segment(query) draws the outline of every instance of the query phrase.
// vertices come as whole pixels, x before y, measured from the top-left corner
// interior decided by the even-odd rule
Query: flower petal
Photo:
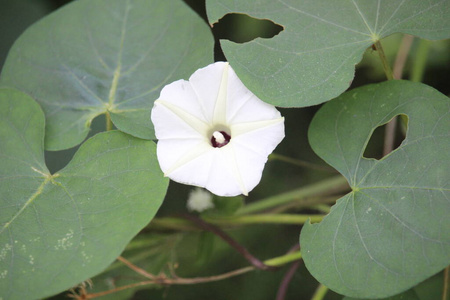
[[[274,141],[279,141],[275,144],[278,144],[284,137],[284,117],[278,117],[280,118],[266,120],[249,122],[234,124],[230,126],[232,137],[236,138],[241,135],[249,133],[253,131],[257,131],[277,125],[282,124],[282,130],[278,133],[271,136]],[[267,153],[270,154],[270,152]]]
[[[234,147],[213,148],[208,144],[189,139],[185,140],[173,139],[175,140],[162,140],[158,142],[157,153],[159,163],[164,174],[173,180],[181,183],[203,187],[215,194],[221,196],[235,196],[241,194],[248,195],[248,192],[259,182],[261,175],[259,171],[264,165],[264,162],[257,172],[256,180],[245,180],[242,178],[241,171]],[[249,190],[246,181],[251,182],[252,186]]]
[[[228,123],[235,124],[245,122],[245,123],[250,122],[261,121],[265,120],[278,119],[282,117],[278,110],[274,107],[260,100],[255,96],[253,95],[248,98],[246,102],[239,107],[237,105],[229,110],[236,109],[236,111],[229,113],[229,118]]]
[[[155,133],[159,139],[175,137],[183,139],[192,135],[200,136],[205,138],[209,131],[210,126],[200,119],[179,107],[167,101],[158,99],[155,103],[154,108],[152,111],[152,121],[155,125]]]
[[[248,195],[248,190],[243,180],[238,166],[234,149],[230,144],[224,147],[214,149],[214,159],[211,165],[211,172],[206,185],[206,188],[212,192],[220,196],[235,196],[241,194]]]
[[[226,75],[224,78],[224,73],[228,73],[228,63],[224,62],[217,62],[204,68],[198,70],[188,79],[197,96],[198,101],[203,108],[207,119],[210,124],[214,124],[213,118],[216,117],[225,120],[225,109],[223,112],[224,116],[219,116],[219,108],[216,111],[216,103],[219,102],[218,106],[225,107],[226,103],[226,98],[223,94],[226,96],[227,90],[226,88],[228,79]]]
[[[240,184],[236,181],[235,174],[230,167],[228,153],[222,150],[224,148],[211,148],[210,151],[206,151],[196,158],[189,161],[172,172],[169,177],[173,180],[182,183],[203,187],[215,194],[221,196],[235,196],[243,193]]]
[[[232,139],[230,144],[233,146],[235,152],[236,162],[239,167],[240,175],[247,190],[250,191],[260,182],[265,163],[267,162],[268,156],[276,147],[284,137],[284,123],[282,119],[268,126],[258,129],[254,129],[240,135]]]
[[[213,123],[215,124],[219,124],[223,125],[227,123],[227,110],[228,88],[228,73],[229,67],[228,63],[224,63],[223,71],[221,80],[218,93],[216,99],[216,103],[214,108]]]
[[[211,146],[203,140],[187,139],[169,139],[167,140],[159,140],[157,147],[157,155],[160,166],[165,175],[171,178],[173,173],[182,168],[191,161],[199,157],[203,156],[207,152],[212,150]]]
[[[275,107],[262,101],[249,90],[245,86],[237,76],[233,69],[230,66],[228,74],[228,90],[227,113],[227,124],[234,124],[244,122],[260,121],[263,120],[276,119],[281,117],[281,115]]]
[[[274,123],[269,126],[264,127],[259,129],[255,129],[242,134],[232,139],[232,143],[250,149],[255,153],[258,153],[262,156],[268,156],[276,147],[280,143],[284,137],[284,122],[280,122]]]
[[[198,97],[192,86],[188,81],[183,80],[179,80],[166,85],[161,91],[160,96],[157,101],[163,101],[172,104],[176,106],[200,120],[206,123],[209,123],[208,115],[203,106],[203,103],[199,101]]]

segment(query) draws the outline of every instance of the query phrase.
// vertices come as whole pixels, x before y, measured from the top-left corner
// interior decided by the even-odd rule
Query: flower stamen
[[[214,131],[211,138],[211,143],[214,148],[220,148],[228,144],[231,139],[231,136],[224,131]]]

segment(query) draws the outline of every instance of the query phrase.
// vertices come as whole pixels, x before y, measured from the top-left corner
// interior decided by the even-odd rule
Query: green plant
[[[311,298],[350,299],[445,299],[448,288],[448,266],[450,262],[449,148],[450,108],[448,97],[425,82],[432,77],[423,70],[449,64],[450,2],[445,0],[341,1],[323,0],[283,1],[206,0],[206,12],[201,12],[207,23],[182,1],[124,0],[80,0],[71,3],[33,24],[18,38],[7,57],[0,80],[0,299],[41,299],[71,289],[71,296],[80,299],[129,299],[136,292],[156,297],[165,292],[154,287],[169,286],[168,298],[263,299]],[[220,39],[219,23],[229,15],[242,17],[245,24],[272,24],[277,35],[238,43],[222,39],[217,43],[232,68],[248,89],[264,102],[279,107],[285,119],[286,138],[269,158],[260,184],[246,197],[212,197],[205,211],[187,213],[185,202],[190,189],[165,179],[157,161],[154,128],[149,114],[163,87],[176,80],[189,78],[193,72],[214,62],[214,36]],[[48,170],[55,152],[81,145],[64,169]],[[103,117],[100,132],[87,139],[91,126]],[[234,278],[245,273],[244,286],[238,287]],[[386,124],[386,135],[376,137],[376,131]],[[297,281],[295,275],[304,274],[307,284]],[[407,73],[411,80],[398,80]],[[92,277],[92,283],[77,284]],[[245,14],[255,19],[246,23]],[[292,263],[287,271],[280,267]],[[386,79],[377,76],[381,69]],[[320,108],[306,108],[324,103]],[[390,60],[397,58],[393,69]],[[443,40],[432,44],[427,40]],[[298,262],[303,259],[306,269]]]

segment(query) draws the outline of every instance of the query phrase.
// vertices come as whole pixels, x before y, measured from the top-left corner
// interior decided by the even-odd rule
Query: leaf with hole
[[[98,134],[84,143],[79,149],[70,163],[63,170],[51,175],[44,163],[44,115],[38,104],[31,98],[21,92],[9,89],[0,89],[0,198],[0,299],[34,299],[48,296],[68,288],[102,271],[121,253],[127,243],[151,220],[162,203],[169,182],[161,173],[156,157],[155,142],[138,139],[118,131],[114,131]]]
[[[315,278],[330,288],[343,295],[364,298],[377,298],[386,297],[402,292],[438,272],[450,263],[450,172],[450,134],[450,101],[446,96],[423,84],[404,81],[391,81],[383,83],[365,86],[346,93],[324,105],[314,117],[309,130],[309,140],[313,149],[319,156],[345,176],[353,191],[339,200],[320,224],[305,224],[300,235],[303,258],[308,269]],[[363,158],[364,151],[374,129],[400,114],[409,118],[406,138],[398,148],[380,160]]]
[[[3,70],[1,84],[19,89],[33,96],[43,108],[47,122],[45,147],[49,150],[59,150],[72,147],[82,142],[88,133],[91,121],[100,114],[110,114],[113,123],[120,130],[140,138],[154,139],[153,127],[150,120],[150,110],[164,85],[178,79],[189,77],[195,70],[212,62],[213,50],[213,39],[207,24],[182,1],[130,0],[80,0],[71,3],[33,25],[16,41],[9,54]]]
[[[450,37],[450,2],[446,0],[391,0],[387,1],[347,0],[340,1],[330,0],[275,1],[269,0],[256,1],[234,0],[207,0],[207,11],[211,25],[223,16],[230,13],[245,13],[255,18],[269,19],[285,28],[272,39],[256,39],[246,44],[237,44],[222,39],[221,45],[227,59],[245,85],[261,99],[276,106],[289,107],[303,107],[325,102],[339,95],[348,88],[353,79],[355,65],[360,61],[365,50],[376,41],[397,32],[407,33],[428,39],[442,39]]]

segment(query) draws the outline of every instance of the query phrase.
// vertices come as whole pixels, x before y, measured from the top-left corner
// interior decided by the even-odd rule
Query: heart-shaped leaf
[[[50,295],[68,288],[100,272],[118,256],[132,237],[152,219],[161,204],[169,182],[162,174],[157,162],[155,142],[138,139],[117,131],[98,134],[83,144],[67,167],[55,174],[50,174],[45,165],[43,152],[44,130],[44,115],[36,102],[21,92],[9,89],[0,89],[0,278],[0,299],[34,299]]]
[[[354,75],[354,67],[361,59],[365,49],[378,40],[396,32],[407,33],[429,39],[442,39],[450,36],[450,2],[445,0],[380,0],[376,1],[358,0],[301,0],[278,1],[268,0],[255,1],[237,0],[207,0],[207,11],[211,25],[226,13],[245,13],[256,18],[269,19],[285,28],[272,39],[256,39],[246,44],[236,44],[222,39],[221,44],[226,57],[244,84],[261,99],[274,105],[288,107],[302,107],[321,103],[339,95],[349,87]]]
[[[353,191],[337,201],[328,216],[319,224],[304,224],[300,239],[304,261],[311,274],[318,280],[337,292],[351,297],[376,298],[386,297],[402,292],[442,269],[450,263],[450,180],[449,176],[450,164],[450,102],[448,98],[426,85],[404,81],[391,81],[355,89],[324,105],[313,119],[309,132],[310,143],[316,153],[346,177]],[[400,113],[406,115],[409,120],[406,138],[398,148],[380,160],[363,158],[363,153],[373,131]]]
[[[81,0],[75,1],[43,19],[31,27],[16,41],[9,54],[2,73],[2,85],[14,87],[31,95],[39,102],[45,112],[47,125],[45,147],[49,150],[59,150],[72,147],[82,142],[88,133],[91,121],[99,114],[109,113],[113,123],[120,130],[144,139],[155,139],[149,111],[164,85],[178,79],[189,77],[195,70],[212,62],[213,50],[213,39],[207,24],[182,1],[132,0]]]

